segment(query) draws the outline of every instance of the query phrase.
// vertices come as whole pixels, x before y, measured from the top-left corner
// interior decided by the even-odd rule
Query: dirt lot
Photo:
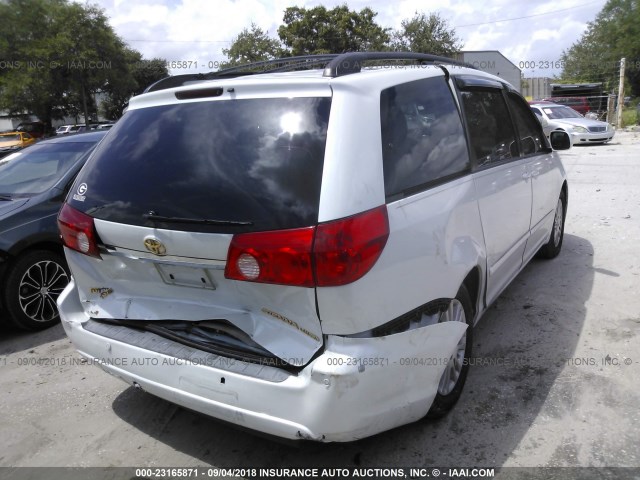
[[[610,145],[573,148],[562,156],[571,183],[564,249],[555,261],[534,260],[496,302],[476,329],[474,361],[463,397],[453,412],[441,421],[423,421],[355,443],[297,448],[240,431],[133,389],[92,366],[81,364],[60,326],[35,334],[0,332],[0,388],[3,406],[0,421],[0,466],[142,466],[295,467],[328,465],[337,467],[462,466],[640,466],[640,244],[640,132],[620,132]]]

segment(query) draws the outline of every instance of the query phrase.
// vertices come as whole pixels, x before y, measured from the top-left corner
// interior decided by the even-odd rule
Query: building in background
[[[38,118],[32,115],[10,116],[8,111],[0,111],[0,132],[15,131],[16,127],[22,122],[27,121],[36,121]]]
[[[528,100],[539,100],[552,96],[551,78],[545,77],[527,77],[522,79],[521,94]]]
[[[11,116],[8,111],[4,111],[0,110],[0,132],[14,131],[21,122],[32,122],[40,120],[34,115],[26,113],[20,115]],[[101,104],[106,100],[107,96],[105,93],[99,92],[93,95],[94,100],[96,107],[98,113],[93,115],[89,120],[90,123],[102,123],[112,121],[101,115]],[[85,124],[85,120],[83,115],[79,114],[74,116],[72,115],[66,116],[61,119],[53,119],[51,123],[53,128],[63,125]]]
[[[459,60],[469,64],[482,71],[498,76],[508,82],[515,87],[518,92],[521,92],[521,81],[522,73],[519,68],[498,51],[462,51],[455,57]]]

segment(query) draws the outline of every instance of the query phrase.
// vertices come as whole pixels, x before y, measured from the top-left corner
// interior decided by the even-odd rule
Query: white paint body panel
[[[486,304],[491,304],[540,248],[550,237],[556,205],[565,175],[564,170],[556,154],[550,153],[513,161],[478,172],[474,174],[478,203],[484,234],[486,248],[487,270]]]
[[[499,166],[492,167],[474,174],[474,180],[477,191],[479,210],[484,232],[487,260],[487,302],[491,303],[522,266],[525,245],[528,238],[531,215],[532,192],[528,172],[528,160],[519,160]]]
[[[296,79],[278,78],[274,76],[272,81],[268,82],[251,77],[244,77],[200,83],[169,90],[162,90],[132,97],[129,104],[128,110],[132,110],[179,103],[191,103],[225,101],[238,99],[259,98],[283,98],[283,89],[288,89],[288,96],[295,97],[331,97],[331,90],[327,81],[321,78],[302,78]],[[182,100],[178,101],[175,95],[176,92],[211,88],[220,87],[224,89],[221,96]]]
[[[314,289],[233,281],[224,278],[224,261],[215,261],[223,250],[226,254],[231,237],[227,235],[161,231],[151,228],[127,226],[96,220],[96,230],[105,243],[116,246],[115,252],[102,254],[101,260],[65,248],[65,253],[72,272],[77,281],[78,294],[86,313],[93,318],[144,320],[197,320],[224,319],[239,328],[272,353],[284,359],[295,359],[295,364],[306,364],[322,344],[322,332],[317,314]],[[143,246],[143,239],[151,234],[166,243],[168,256],[162,257],[134,250]],[[168,284],[162,273],[171,271],[183,277],[182,285]],[[301,328],[294,328],[287,322],[265,313],[263,308],[294,321]],[[110,289],[112,293],[102,296],[103,289]],[[191,270],[191,286],[185,286],[189,279]],[[212,258],[203,258],[209,251]],[[200,276],[204,281],[198,282]]]
[[[385,323],[432,300],[455,297],[467,273],[475,266],[484,264],[484,243],[472,179],[470,175],[387,205],[391,233],[381,256],[370,272],[358,281],[344,286],[317,289],[318,308],[324,332],[337,335],[363,332]]]
[[[537,155],[534,160],[529,163],[532,191],[532,201],[531,236],[527,243],[524,257],[525,263],[529,261],[542,245],[547,242],[551,234],[556,206],[559,193],[556,188],[563,183],[566,174],[562,165],[555,154]]]
[[[164,244],[166,248],[166,255],[165,259],[173,257],[182,257],[194,259],[201,259],[225,261],[232,236],[231,234],[213,234],[169,230],[131,225],[124,227],[120,224],[99,219],[95,219],[96,230],[104,244],[133,252],[137,252],[141,255],[151,258],[159,258],[146,251],[144,244],[144,239],[149,236],[153,236]]]
[[[448,322],[381,338],[358,339],[328,336],[325,351],[296,375],[291,375],[283,382],[268,382],[215,367],[177,362],[170,357],[97,335],[83,329],[82,322],[89,320],[76,294],[75,282],[71,282],[59,299],[62,321],[65,331],[81,354],[110,373],[130,384],[136,384],[152,394],[199,412],[262,432],[291,439],[308,439],[322,441],[353,441],[417,420],[426,414],[435,396],[439,379],[449,358],[466,328],[464,323]],[[135,358],[141,365],[132,365]],[[434,364],[425,367],[425,361]],[[410,359],[423,359],[420,363]]]

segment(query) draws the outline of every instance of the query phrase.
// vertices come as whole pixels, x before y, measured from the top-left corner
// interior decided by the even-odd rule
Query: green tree
[[[64,9],[64,28],[58,38],[68,55],[65,69],[69,83],[69,90],[75,94],[76,101],[74,106],[83,113],[86,123],[95,111],[95,106],[93,100],[94,94],[105,89],[107,85],[122,82],[122,73],[127,71],[125,48],[124,42],[115,34],[102,10],[94,6],[87,6],[70,2]]]
[[[283,20],[284,24],[279,27],[278,35],[292,56],[311,54],[340,53],[350,51],[369,51],[386,49],[390,40],[389,33],[390,28],[383,28],[375,22],[376,12],[367,7],[358,12],[349,10],[346,4],[327,10],[323,5],[309,9],[298,7],[289,7],[285,10]]]
[[[73,3],[66,0],[5,0],[0,3],[0,58],[4,62],[0,71],[0,109],[9,111],[13,115],[34,114],[50,126],[53,118],[61,118],[65,115],[83,113],[87,122],[95,111],[94,94],[99,92],[122,91],[133,84],[129,62],[131,58],[123,41],[115,34],[102,10],[95,6]]]
[[[16,0],[0,3],[0,58],[3,62],[0,72],[0,109],[6,110],[12,115],[17,116],[32,113],[50,125],[51,118],[60,118],[65,112],[66,103],[63,71],[56,66],[62,61],[63,53],[52,46],[52,40],[57,38],[60,33],[59,28],[54,19],[65,6],[64,0]],[[50,35],[42,34],[48,30]]]
[[[428,14],[416,12],[413,18],[401,21],[401,28],[393,33],[391,45],[394,50],[401,51],[407,51],[447,56],[451,56],[459,52],[462,46],[459,38],[455,35],[455,30],[449,27],[447,21],[441,18],[439,14],[435,13]]]
[[[137,95],[142,93],[147,87],[161,79],[166,78],[169,74],[166,65],[165,59],[158,58],[150,59],[151,60],[141,59],[131,66],[133,77],[137,84],[137,87],[133,94]]]
[[[107,118],[116,120],[121,117],[131,97],[142,93],[150,85],[161,79],[169,76],[165,60],[158,58],[147,60],[143,59],[140,53],[131,49],[126,49],[125,54],[126,60],[125,64],[126,68],[122,71],[116,83],[109,83],[104,86],[103,93],[107,95],[100,107],[102,115]]]
[[[563,52],[562,58],[564,66],[560,79],[569,82],[603,82],[606,90],[609,91],[617,89],[619,70],[619,60],[625,56],[627,62],[626,75],[632,94],[636,96],[640,95],[640,0],[609,0],[598,14],[593,22],[590,22],[583,36],[567,50]]]
[[[264,31],[252,22],[250,29],[246,28],[241,31],[233,41],[230,48],[222,50],[223,54],[227,56],[228,61],[221,64],[220,68],[222,69],[248,63],[256,62],[278,58],[284,54],[280,41],[269,37],[267,32]]]

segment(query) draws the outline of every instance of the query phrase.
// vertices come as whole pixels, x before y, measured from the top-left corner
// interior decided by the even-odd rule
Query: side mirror
[[[571,140],[569,136],[566,132],[562,131],[554,131],[550,133],[550,142],[553,150],[566,150],[571,148]]]

